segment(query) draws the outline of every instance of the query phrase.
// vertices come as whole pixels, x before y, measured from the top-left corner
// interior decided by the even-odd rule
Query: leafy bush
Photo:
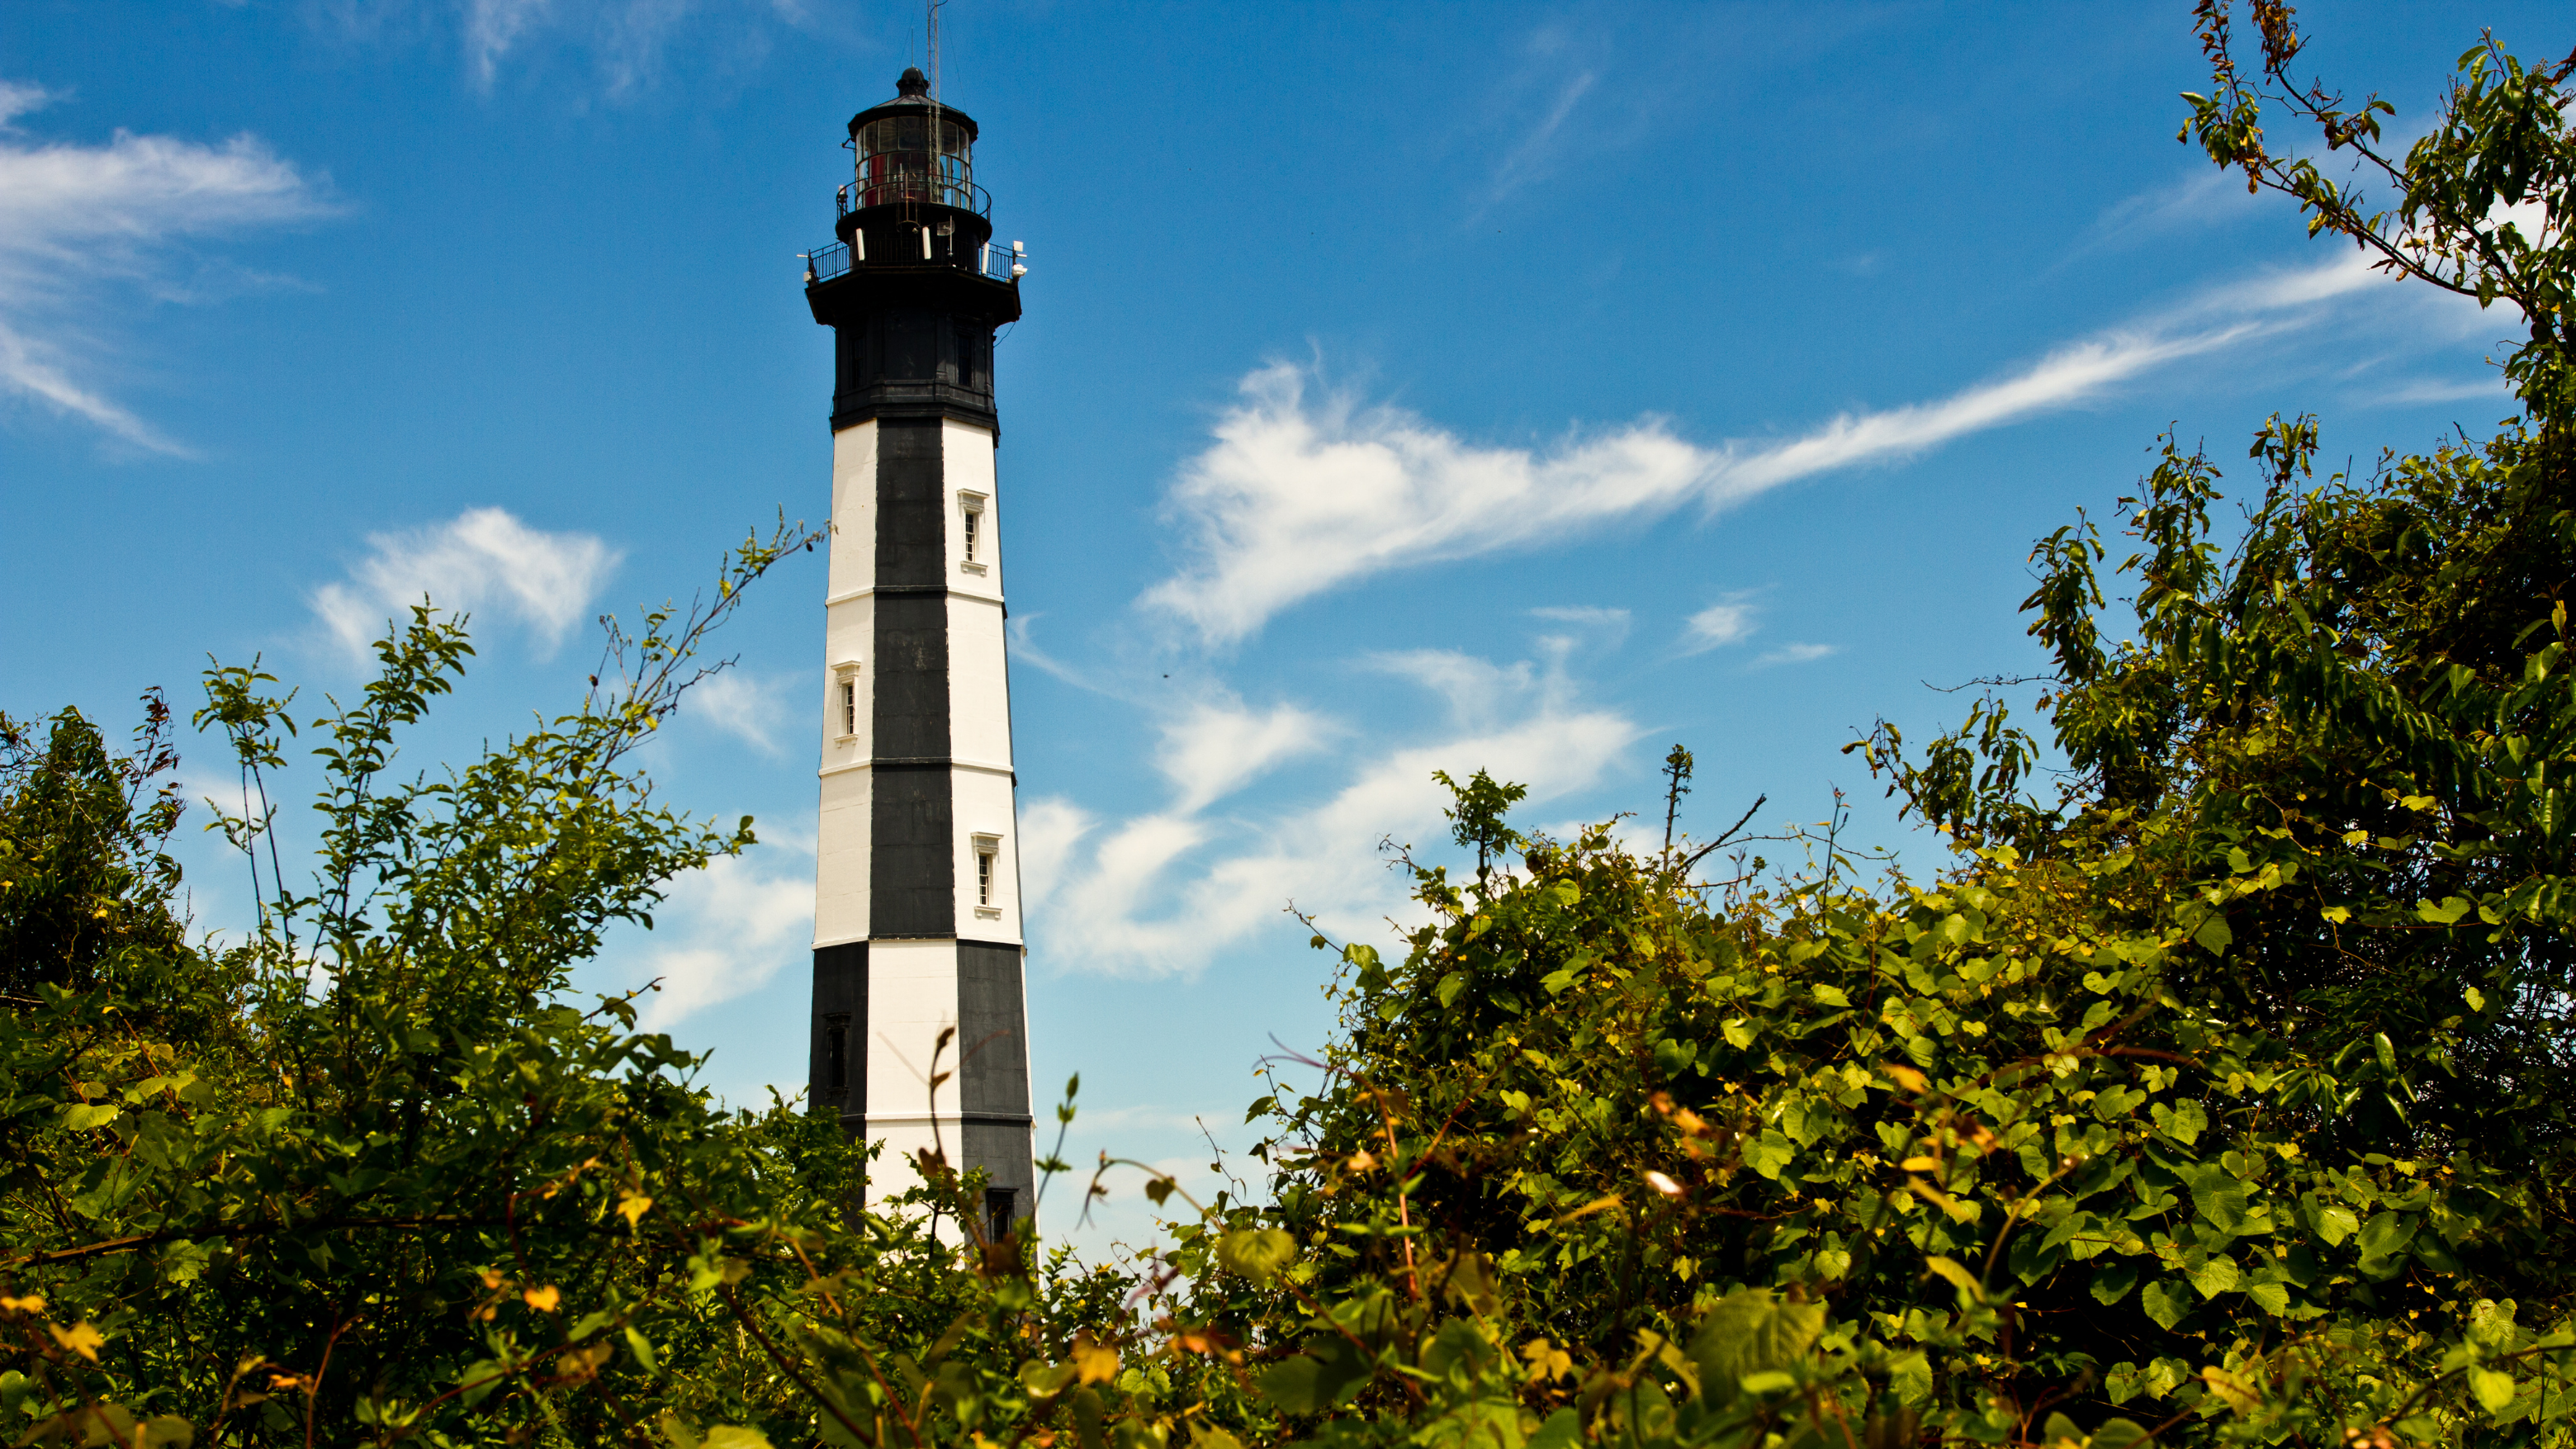
[[[219,822],[243,850],[262,916],[240,942],[195,940],[179,916],[168,712],[154,696],[124,757],[77,713],[0,729],[1,1416],[22,1443],[851,1445],[1140,1449],[1278,1442],[1520,1448],[1981,1444],[2569,1442],[2569,775],[2576,751],[2565,592],[2576,572],[2566,322],[2576,171],[2560,66],[2471,51],[2441,123],[2401,160],[2378,152],[2378,116],[2290,78],[2301,45],[2284,6],[2257,3],[2258,74],[2240,74],[2225,4],[2204,0],[2199,19],[2217,79],[2184,134],[2405,276],[2519,309],[2531,336],[2504,360],[2524,412],[2492,437],[2317,482],[2313,421],[2274,419],[2252,445],[2262,491],[2233,540],[2209,523],[2219,470],[2174,441],[2122,516],[2131,612],[2107,614],[2104,541],[2082,521],[2040,543],[2030,631],[2053,653],[2046,748],[1993,699],[1919,750],[1885,724],[1853,746],[1957,851],[1936,877],[1872,876],[1829,832],[1798,867],[1705,878],[1709,850],[1670,838],[1689,755],[1671,757],[1665,848],[1639,856],[1601,826],[1560,842],[1517,832],[1510,783],[1450,780],[1471,876],[1409,861],[1426,920],[1396,960],[1346,944],[1320,1084],[1258,1097],[1266,1192],[1197,1206],[1157,1258],[1089,1268],[1022,1231],[988,1242],[968,1182],[931,1155],[906,1199],[856,1210],[870,1150],[789,1106],[724,1114],[690,1083],[698,1060],[636,1025],[630,999],[571,1004],[567,975],[618,921],[646,923],[668,880],[753,838],[669,811],[629,758],[701,675],[695,651],[799,531],[746,542],[706,603],[619,632],[580,706],[443,777],[396,775],[399,741],[465,667],[462,628],[423,610],[379,646],[379,675],[354,705],[299,715],[256,665],[211,672],[206,710],[259,802],[304,733],[323,770],[315,870],[291,887],[268,807]],[[2263,105],[2309,120],[2396,192],[2386,215],[2263,138]],[[2024,789],[2051,746],[2064,765],[2052,800]]]

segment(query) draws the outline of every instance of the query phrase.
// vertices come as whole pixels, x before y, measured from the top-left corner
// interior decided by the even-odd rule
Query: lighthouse
[[[987,193],[972,180],[975,121],[938,101],[921,70],[905,70],[895,98],[861,112],[847,126],[856,174],[839,192],[835,243],[809,255],[805,286],[814,321],[835,331],[832,488],[821,720],[820,803],[808,1102],[858,1137],[887,1144],[872,1172],[871,1197],[882,1198],[917,1182],[920,1154],[935,1148],[957,1171],[986,1174],[981,1226],[998,1237],[1034,1209],[1033,1144],[1005,629],[1003,527],[993,375],[995,331],[1020,317],[1020,246],[994,244]]]

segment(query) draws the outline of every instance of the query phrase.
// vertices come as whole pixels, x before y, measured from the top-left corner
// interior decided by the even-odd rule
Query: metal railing
[[[839,188],[836,199],[837,214],[844,217],[853,211],[906,202],[933,204],[969,211],[978,216],[989,216],[990,200],[987,191],[970,181],[930,175],[922,172],[902,171],[876,177],[865,177]]]
[[[809,285],[837,278],[847,273],[851,266],[851,248],[845,243],[837,242],[804,254],[808,262],[806,278]]]
[[[995,281],[1014,282],[1025,270],[1025,257],[995,243],[987,243],[979,249],[976,268],[980,275]]]
[[[988,279],[1008,283],[1015,282],[1025,270],[1025,256],[1001,245],[986,243],[970,256],[958,259],[955,263],[959,268]],[[836,242],[803,254],[807,262],[806,279],[809,286],[833,280],[849,273],[853,265],[852,250],[848,243]],[[905,264],[920,265],[917,261],[905,257]]]

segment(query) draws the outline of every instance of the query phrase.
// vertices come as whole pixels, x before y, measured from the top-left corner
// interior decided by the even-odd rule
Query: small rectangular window
[[[984,558],[986,541],[984,519],[988,501],[986,495],[962,491],[958,496],[961,517],[962,569],[968,573],[983,574],[989,572]]]
[[[832,1090],[845,1090],[848,1085],[848,1034],[849,1018],[847,1014],[833,1014],[826,1018],[827,1049],[826,1058],[825,1087]]]
[[[855,680],[844,679],[839,685],[841,722],[841,733],[845,736],[854,736],[857,732],[857,698]]]
[[[976,833],[970,838],[974,860],[974,880],[975,884],[974,913],[981,920],[1000,920],[1003,911],[997,899],[1000,887],[998,859],[1001,837],[993,834]]]
[[[987,1188],[985,1196],[988,1243],[999,1243],[1010,1236],[1016,1223],[1016,1192],[1008,1188]]]

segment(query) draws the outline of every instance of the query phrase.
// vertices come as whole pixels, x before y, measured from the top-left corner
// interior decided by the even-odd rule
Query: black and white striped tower
[[[857,176],[840,194],[836,245],[811,254],[805,287],[815,320],[836,330],[834,439],[809,1101],[854,1133],[886,1141],[870,1193],[880,1199],[914,1182],[914,1155],[936,1143],[959,1170],[987,1173],[986,1220],[1005,1225],[1033,1209],[1032,1131],[1005,634],[992,358],[995,330],[1021,316],[1019,246],[994,247],[986,193],[972,181],[973,120],[938,103],[920,70],[907,69],[895,97],[849,122]],[[956,1034],[933,1067],[941,1032]]]

